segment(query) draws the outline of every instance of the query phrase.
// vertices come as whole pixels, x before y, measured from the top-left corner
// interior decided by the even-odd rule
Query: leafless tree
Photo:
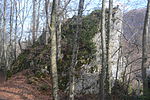
[[[105,18],[106,20],[105,16],[106,4],[106,0],[102,0],[102,6],[101,21],[100,25],[101,29],[101,40],[102,54],[102,59],[101,57],[102,61],[102,66],[98,66],[101,67],[101,73],[98,75],[100,75],[99,80],[99,84],[100,82],[99,87],[99,100],[105,100],[105,87],[104,89],[105,85],[106,71],[106,34],[105,29],[106,31],[105,24]]]
[[[150,0],[148,0],[147,7],[147,9],[145,17],[144,26],[142,38],[142,63],[141,67],[142,71],[143,87],[143,95],[147,96],[148,82],[147,82],[146,67],[148,66],[147,63],[147,58],[148,60],[147,55],[148,54],[147,50],[148,52],[147,47],[148,46],[147,43],[148,29],[148,28],[150,16]]]
[[[77,62],[78,53],[79,47],[79,35],[81,31],[82,19],[83,9],[84,11],[83,7],[84,9],[84,0],[80,0],[79,2],[78,13],[77,19],[76,24],[77,22],[77,27],[76,31],[74,35],[74,42],[73,49],[72,60],[71,64],[70,79],[70,87],[69,96],[69,100],[74,100],[75,90],[75,69]]]
[[[57,5],[58,1],[57,0],[53,0],[52,8],[51,15],[50,31],[49,33],[51,33],[51,65],[52,79],[53,82],[52,83],[53,90],[52,91],[53,95],[53,99],[56,100],[58,100],[58,82],[57,67],[57,62],[56,64],[57,60],[56,61],[57,57],[57,41],[56,34],[57,36],[56,29],[56,23],[57,13],[56,15],[57,9]]]
[[[112,70],[110,62],[110,49],[109,51],[110,47],[109,49],[110,45],[109,46],[110,42],[109,44],[110,40],[110,36],[112,32],[112,18],[113,4],[113,0],[109,0],[109,13],[108,17],[109,15],[108,22],[108,33],[106,35],[106,66],[107,64],[106,71],[106,91],[107,93],[111,93],[111,76],[112,78],[111,74],[112,76],[111,70]]]
[[[32,28],[32,35],[33,45],[35,43],[36,37],[36,1],[38,0],[32,0],[33,2],[33,7],[32,20],[33,23]]]

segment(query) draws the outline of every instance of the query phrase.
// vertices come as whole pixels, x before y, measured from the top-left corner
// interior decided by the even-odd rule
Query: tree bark
[[[49,0],[45,0],[45,8],[46,20],[46,27],[45,31],[46,29],[45,38],[46,38],[45,43],[47,46],[48,42],[48,38],[47,40],[48,36],[47,38],[47,33],[50,32],[49,21],[49,12],[48,14],[49,10],[49,5],[48,7],[49,3]],[[51,34],[50,33],[50,35],[51,35]]]
[[[101,27],[101,40],[102,54],[102,66],[100,66],[101,68],[101,73],[98,75],[100,75],[99,80],[99,84],[100,82],[99,87],[99,92],[100,96],[99,94],[99,100],[105,100],[105,87],[104,89],[105,85],[106,71],[106,35],[105,28],[106,30],[105,25],[105,6],[106,0],[102,0],[102,6],[101,21],[100,25]]]
[[[61,15],[59,15],[61,5],[60,4],[60,0],[58,0],[57,7],[57,11],[58,9],[57,14],[57,60],[58,60],[62,58],[61,55],[61,23],[62,25],[61,19]]]
[[[57,29],[57,59],[61,59],[62,58],[61,51],[61,30],[62,24],[59,19]]]
[[[148,0],[147,7],[147,11],[146,12],[144,26],[142,38],[142,63],[141,67],[142,71],[143,87],[143,95],[146,96],[147,96],[147,92],[149,92],[147,90],[148,88],[146,72],[146,67],[148,66],[147,63],[147,53],[148,55],[147,48],[148,45],[147,44],[148,28],[150,16],[150,0]]]
[[[15,40],[14,38],[15,43],[14,48],[14,57],[16,61],[17,55],[16,53],[17,49],[17,33],[18,21],[18,12],[17,1],[15,1],[15,38],[14,36]]]
[[[113,0],[109,0],[109,8],[108,23],[108,31],[106,39],[107,39],[106,42],[106,91],[107,95],[109,93],[111,93],[111,81],[112,77],[111,79],[112,74],[111,69],[112,71],[110,60],[111,60],[110,57],[110,49],[109,51],[110,47],[109,49],[110,43],[110,35],[112,32],[112,16],[113,4]]]
[[[52,89],[53,95],[53,100],[58,100],[58,82],[57,67],[57,61],[56,63],[57,59],[56,61],[57,57],[57,43],[56,34],[57,36],[56,29],[56,16],[57,18],[56,14],[57,16],[56,12],[57,4],[56,5],[57,1],[58,0],[53,0],[52,10],[51,15],[51,20],[50,27],[51,31],[50,29],[51,35],[51,65],[52,79],[53,83],[52,81],[52,85],[53,91]]]
[[[41,0],[39,0],[38,4],[38,8],[37,12],[38,10],[37,14],[36,25],[36,34],[35,38],[37,38],[38,33],[39,29],[39,25],[40,21],[39,22],[40,18],[40,12],[41,4]]]
[[[14,9],[13,5],[13,1],[11,0],[9,1],[11,1],[11,5],[10,16],[10,24],[9,22],[10,26],[10,34],[9,32],[10,36],[10,46],[12,46],[12,35],[13,23],[13,16],[14,18],[13,11],[13,7]]]
[[[32,28],[32,35],[33,45],[35,43],[36,37],[36,0],[33,0],[33,7],[32,20],[33,23]]]
[[[7,63],[6,64],[8,68],[9,71],[10,67],[10,66],[13,60],[14,60],[13,49],[12,36],[13,29],[14,15],[14,4],[12,3],[15,3],[11,0],[10,1],[10,15],[9,20],[10,18],[9,23],[10,28],[9,31],[9,37],[10,41],[9,39],[9,44],[7,48],[7,53],[6,54],[7,58],[6,61]]]
[[[0,41],[2,41],[2,10],[0,8]],[[2,43],[0,43],[1,44],[0,47],[0,56],[2,56]],[[0,59],[0,64],[2,61],[2,59]]]
[[[3,60],[2,61],[3,65],[1,66],[6,66],[6,55],[5,44],[5,40],[6,36],[5,38],[6,32],[6,6],[7,0],[4,0],[4,4],[3,11],[4,11],[3,16],[3,34],[2,41],[3,39],[2,43],[3,42],[2,46],[3,44],[3,50],[2,53],[3,51],[2,56]]]

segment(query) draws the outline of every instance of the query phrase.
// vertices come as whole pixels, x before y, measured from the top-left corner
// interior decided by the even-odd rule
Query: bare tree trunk
[[[13,60],[14,60],[13,51],[12,37],[13,28],[13,24],[14,20],[13,22],[14,18],[14,4],[12,3],[15,3],[11,0],[10,0],[11,4],[10,5],[10,18],[9,23],[10,27],[9,34],[9,39],[10,37],[9,43],[7,57],[7,61],[8,71],[10,68],[10,66]]]
[[[62,24],[61,19],[61,15],[59,15],[60,9],[60,0],[58,0],[57,7],[57,11],[58,9],[57,14],[57,60],[60,59],[61,59],[61,22]]]
[[[119,68],[120,56],[117,60],[117,66],[115,79],[117,82],[118,76]]]
[[[10,17],[10,34],[9,32],[10,36],[10,46],[12,46],[12,35],[13,23],[13,19],[14,15],[13,14],[13,7],[14,9],[13,5],[13,1],[11,0],[11,4]]]
[[[148,66],[147,63],[147,53],[148,55],[147,48],[148,45],[147,44],[148,28],[150,16],[150,0],[148,0],[147,9],[145,17],[144,27],[143,31],[142,40],[142,63],[141,67],[142,71],[143,87],[143,95],[146,96],[147,96],[147,91],[148,93],[147,88],[148,90],[148,85],[146,73],[146,67]]]
[[[2,40],[3,44],[3,57],[2,55],[3,59],[2,62],[3,60],[3,66],[6,66],[6,53],[5,46],[5,42],[6,28],[6,6],[7,0],[4,0],[4,4],[3,11],[4,11],[3,18],[3,37],[2,38],[3,42]]]
[[[38,5],[38,10],[36,11],[38,11],[37,15],[36,24],[36,34],[35,38],[37,38],[37,37],[38,33],[37,35],[39,29],[39,25],[40,21],[39,23],[40,13],[41,1],[42,0],[39,0]]]
[[[53,94],[53,98],[54,100],[58,100],[58,82],[57,67],[57,59],[56,61],[57,57],[57,41],[56,34],[57,36],[56,29],[56,19],[57,15],[56,17],[57,13],[56,15],[57,7],[57,0],[53,0],[52,10],[51,15],[51,22],[50,26],[51,32],[51,66],[52,78],[53,84],[52,82],[53,92],[52,90]]]
[[[112,70],[110,62],[110,52],[109,48],[110,44],[109,46],[110,42],[110,35],[112,32],[112,16],[113,4],[113,0],[109,0],[109,13],[108,18],[109,16],[108,23],[108,33],[105,35],[107,35],[106,40],[107,38],[106,43],[106,67],[107,65],[106,70],[106,91],[107,95],[109,93],[111,93],[111,78],[112,80],[111,76],[112,74],[111,70]]]
[[[33,45],[35,43],[36,37],[36,0],[33,0],[33,7],[32,20],[33,25],[32,26],[32,35]]]
[[[0,8],[0,41],[2,41],[2,10]],[[2,43],[0,43],[0,56],[2,57]],[[2,63],[2,59],[1,57],[0,59],[0,63]]]
[[[57,58],[60,59],[62,58],[61,53],[61,23],[59,19],[58,24],[57,29],[58,27],[57,32]]]
[[[21,52],[22,52],[23,48],[22,47],[21,41],[24,33],[24,25],[26,17],[25,16],[25,9],[26,3],[24,3],[23,6],[24,10],[23,8],[22,12],[21,16],[22,15],[20,19],[21,21],[21,32],[18,42]],[[18,4],[21,5],[21,3]],[[18,10],[21,11],[21,9]]]
[[[74,76],[75,72],[75,68],[77,64],[77,58],[79,46],[79,40],[78,42],[79,38],[79,34],[81,29],[82,21],[82,16],[83,12],[84,8],[83,10],[84,6],[84,0],[80,0],[79,3],[78,11],[77,22],[77,27],[76,32],[74,38],[73,52],[72,57],[71,67],[70,76],[70,87],[69,96],[69,100],[74,100],[75,90],[75,74]]]
[[[14,55],[16,61],[17,55],[16,53],[17,49],[17,33],[18,21],[18,14],[17,1],[15,1],[15,38],[14,36],[15,40],[14,38],[15,43],[14,48]]]
[[[130,71],[129,78],[128,78],[126,90],[127,92],[127,96],[128,94],[128,92],[131,80],[131,74],[132,70],[132,66],[131,64]]]
[[[71,0],[67,0],[67,3],[66,0],[64,2],[64,6],[62,9],[61,6],[60,1],[62,0],[58,0],[58,10],[57,13],[58,11],[57,16],[57,25],[58,23],[57,28],[57,43],[58,45],[57,50],[57,54],[58,58],[57,56],[58,59],[62,59],[61,45],[61,41],[62,37],[61,34],[62,28],[61,30],[62,26],[62,22],[66,20],[63,20],[63,16],[65,15],[63,15],[66,10],[67,7]]]
[[[128,58],[130,57],[126,57],[126,64],[124,68],[123,77],[122,76],[123,83],[125,83],[127,78],[126,79],[126,74],[129,61]]]
[[[18,42],[20,49],[21,53],[23,51],[21,41],[24,31],[24,23],[22,23],[21,26],[21,36],[19,38]]]
[[[105,28],[106,30],[105,25],[105,6],[106,0],[102,0],[102,6],[101,21],[101,25],[100,23],[101,29],[101,40],[102,54],[102,66],[99,67],[103,67],[101,69],[101,71],[99,79],[99,84],[100,82],[99,87],[100,88],[99,91],[100,96],[99,94],[99,100],[105,100],[105,87],[104,89],[105,85],[106,71],[106,35]]]
[[[48,43],[47,39],[48,41],[47,37],[48,39],[47,34],[49,31],[50,33],[49,22],[49,12],[48,14],[49,10],[48,11],[49,7],[48,4],[49,6],[49,0],[45,0],[45,7],[46,19],[46,34],[45,32],[46,36],[45,38],[46,38],[45,42],[46,46]]]

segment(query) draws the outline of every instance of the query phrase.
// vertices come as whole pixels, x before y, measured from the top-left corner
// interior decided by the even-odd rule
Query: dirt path
[[[43,95],[37,90],[36,86],[29,84],[27,84],[27,80],[24,74],[25,74],[25,70],[24,72],[19,73],[14,76],[10,79],[2,84],[0,84],[0,100],[52,100],[49,98],[51,97],[47,95]]]

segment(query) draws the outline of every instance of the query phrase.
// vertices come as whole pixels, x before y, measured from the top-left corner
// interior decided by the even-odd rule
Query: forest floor
[[[38,77],[38,78],[33,74],[31,70],[27,69],[14,75],[5,82],[0,84],[0,100],[52,100],[51,87],[52,87],[51,83],[52,83],[50,76],[48,75],[43,78],[44,77]],[[96,95],[77,95],[75,100],[97,100],[96,97]],[[60,91],[59,90],[59,94],[60,100],[67,100],[67,98],[66,94]]]
[[[0,100],[52,100],[51,97],[50,91],[49,94],[45,94],[44,92],[38,90],[38,86],[34,84],[28,84],[28,80],[26,76],[28,73],[27,74],[28,70],[25,70],[25,71],[18,73],[17,74],[13,76],[5,82],[1,84],[0,85]]]

